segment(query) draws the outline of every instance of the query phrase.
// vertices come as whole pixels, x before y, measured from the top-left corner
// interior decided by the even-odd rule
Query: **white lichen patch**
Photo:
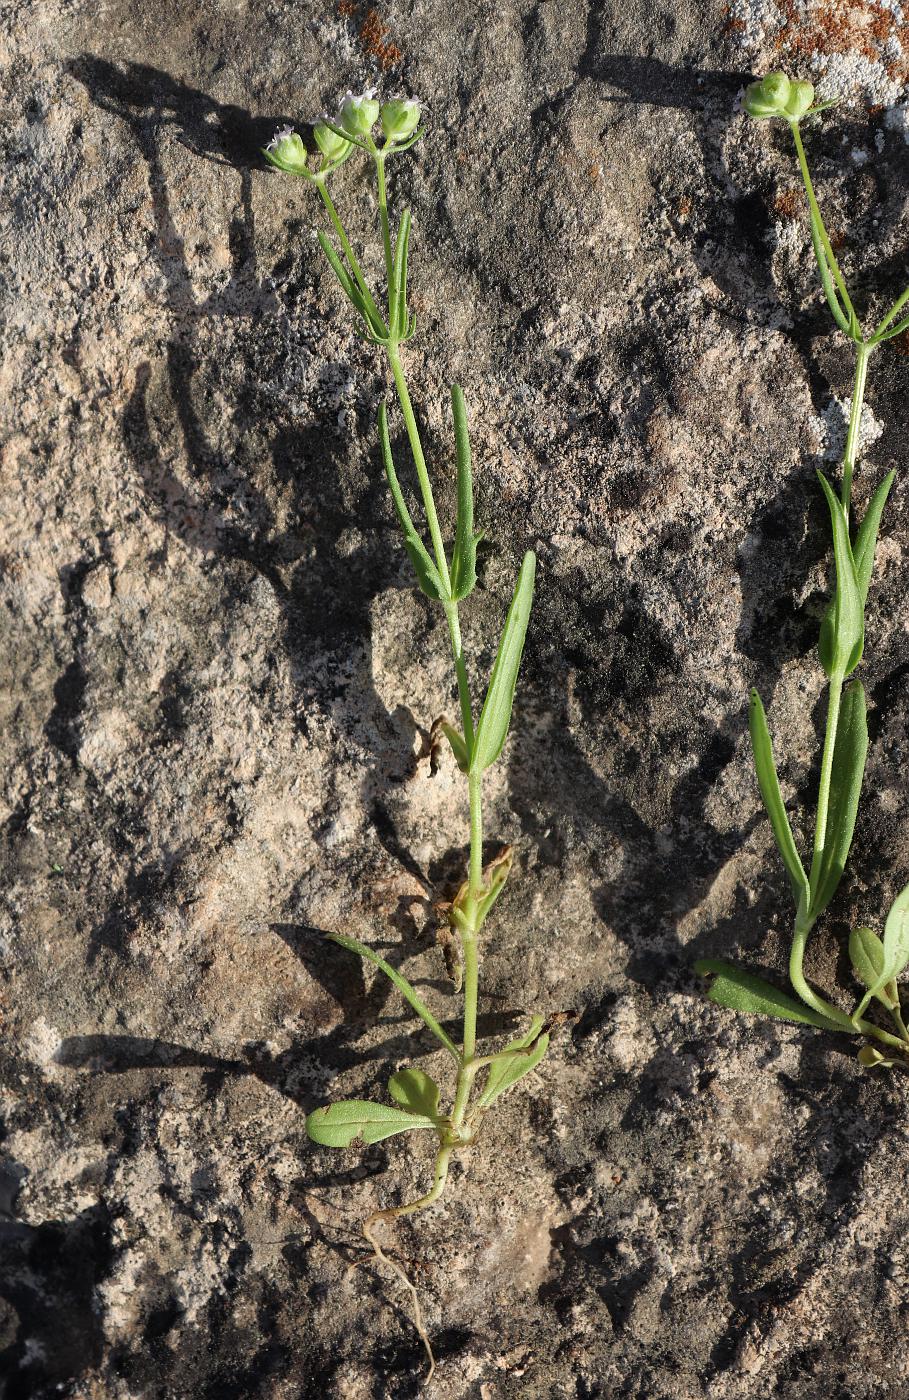
[[[842,460],[848,428],[852,398],[844,399],[833,397],[827,408],[819,415],[812,416],[809,420],[809,428],[814,434],[819,445],[820,456],[824,462],[838,462]],[[880,438],[885,426],[878,420],[869,405],[864,404],[861,415],[859,452],[863,453],[872,444]]]

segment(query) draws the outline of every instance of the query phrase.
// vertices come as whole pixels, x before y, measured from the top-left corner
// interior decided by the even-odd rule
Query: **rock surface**
[[[330,1094],[381,1097],[390,1070],[410,1061],[441,1075],[446,1067],[387,984],[320,936],[348,931],[385,950],[447,1018],[454,1013],[430,910],[460,876],[467,836],[463,782],[448,757],[430,779],[425,733],[451,699],[444,626],[412,584],[378,463],[373,419],[384,381],[379,354],[358,340],[314,238],[321,212],[313,190],[264,168],[257,150],[282,120],[304,120],[370,80],[426,99],[431,130],[392,180],[414,211],[412,280],[421,329],[406,362],[446,510],[453,504],[447,385],[463,384],[472,420],[483,547],[480,585],[467,610],[468,642],[487,666],[521,550],[536,543],[541,568],[512,741],[488,782],[488,848],[513,840],[518,862],[484,945],[482,1031],[502,1036],[535,1008],[578,1012],[524,1091],[505,1099],[432,1213],[392,1231],[392,1245],[414,1268],[440,1364],[433,1392],[443,1397],[891,1398],[909,1394],[906,1077],[861,1074],[850,1042],[794,1026],[744,1019],[708,1004],[689,968],[698,955],[737,955],[779,977],[788,949],[788,891],[752,777],[745,716],[748,685],[763,691],[800,840],[808,840],[824,699],[814,646],[825,595],[827,529],[814,468],[835,458],[851,366],[821,304],[788,134],[733,115],[747,75],[783,56],[848,98],[808,135],[819,191],[862,305],[886,306],[906,277],[905,35],[895,7],[725,4],[388,3],[379,14],[350,3],[27,0],[4,8],[2,469],[2,1172],[0,1176],[0,1370],[8,1400],[408,1396],[419,1392],[424,1361],[395,1280],[351,1264],[363,1214],[426,1189],[430,1147],[400,1139],[336,1155],[307,1143],[303,1114]],[[867,625],[872,745],[850,874],[809,955],[811,976],[849,1005],[843,933],[856,919],[874,923],[908,875],[905,411],[909,365],[899,345],[873,362],[859,501],[896,465]],[[333,187],[374,272],[380,256],[364,168],[351,161]]]

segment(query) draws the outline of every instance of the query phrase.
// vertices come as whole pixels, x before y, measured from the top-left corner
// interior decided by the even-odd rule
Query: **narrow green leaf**
[[[853,551],[857,580],[863,604],[867,600],[880,522],[887,499],[895,477],[895,471],[891,471],[879,485],[869,504],[864,518],[857,534]]]
[[[832,525],[836,579],[832,619],[827,633],[822,627],[822,642],[819,648],[822,664],[828,676],[846,677],[858,664],[862,652],[864,636],[863,602],[858,582],[849,536],[848,526],[843,508],[823,474],[817,473],[828,504]]]
[[[440,728],[448,740],[459,768],[462,772],[467,773],[469,769],[469,752],[464,737],[445,720],[440,723]]]
[[[780,991],[771,984],[723,960],[701,959],[693,965],[696,972],[713,978],[708,991],[709,999],[720,1005],[745,1013],[764,1015],[787,1021],[808,1024],[827,1030],[843,1029],[799,1001]]]
[[[478,1101],[480,1107],[485,1109],[506,1090],[512,1087],[541,1061],[549,1045],[550,1037],[548,1033],[541,1033],[544,1022],[543,1016],[535,1016],[528,1032],[523,1036],[509,1043],[490,1065],[486,1083]]]
[[[471,758],[471,769],[482,772],[494,762],[500,753],[508,732],[517,678],[533,599],[536,559],[533,551],[528,551],[524,557],[502,635],[482,711],[478,722]]]
[[[366,945],[349,936],[338,934],[328,934],[331,940],[371,962],[385,973],[424,1022],[459,1063],[461,1053],[426,1006],[410,983],[395,969]]]
[[[431,600],[438,601],[444,597],[445,591],[437,569],[414,526],[400,487],[394,465],[389,435],[386,403],[382,401],[379,410],[379,433],[383,463],[396,512],[404,537],[404,544],[416,572],[420,588]]]
[[[452,598],[459,601],[468,596],[476,585],[476,548],[479,537],[473,531],[473,490],[471,453],[463,391],[455,384],[451,390],[452,405],[455,433],[457,472],[457,514],[456,533],[451,565]]]
[[[749,726],[756,770],[761,794],[770,819],[774,835],[798,901],[808,886],[808,881],[794,841],[782,798],[773,756],[772,743],[763,706],[757,689],[751,688],[749,709]]]
[[[812,863],[810,878],[811,895],[810,910],[813,920],[820,916],[834,895],[842,876],[852,841],[860,796],[868,743],[865,694],[862,684],[856,680],[844,692],[840,709],[835,744],[824,846]]]
[[[363,320],[375,334],[384,335],[386,329],[377,323],[365,301],[360,290],[343,264],[327,236],[320,230],[318,237],[322,249],[338,281],[349,300]]]
[[[872,992],[889,1011],[900,1004],[890,992],[890,983],[881,984],[881,978],[886,966],[886,955],[882,942],[870,928],[860,926],[851,932],[849,940],[849,955],[856,976],[869,991],[880,986],[880,990]]]
[[[837,324],[844,332],[849,333],[850,323],[840,304],[831,273],[813,209],[809,201],[809,210],[812,242],[824,293],[833,316]]]
[[[373,1144],[399,1133],[435,1127],[434,1121],[424,1115],[407,1112],[384,1105],[365,1101],[352,1100],[326,1105],[311,1112],[306,1119],[307,1134],[311,1140],[320,1145],[335,1148],[346,1148],[357,1138],[361,1138],[364,1144]]]
[[[407,328],[407,310],[406,306],[407,286],[407,268],[411,222],[411,213],[407,209],[402,213],[394,254],[392,282],[393,292],[392,300],[394,331],[399,337],[404,338]]]
[[[428,1118],[434,1122],[439,1121],[440,1088],[431,1077],[419,1069],[408,1067],[393,1074],[389,1080],[389,1092],[395,1102],[408,1111]]]

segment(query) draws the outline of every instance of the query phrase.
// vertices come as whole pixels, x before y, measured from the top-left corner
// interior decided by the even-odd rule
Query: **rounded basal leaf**
[[[879,986],[885,968],[886,956],[882,942],[870,928],[860,926],[851,932],[849,942],[849,950],[850,960],[857,977],[869,991]],[[889,983],[874,993],[888,1011],[899,1005],[889,993]]]
[[[758,977],[728,962],[714,959],[701,959],[694,964],[694,971],[712,978],[708,993],[709,999],[720,1005],[745,1013],[769,1016],[786,1021],[809,1024],[823,1029],[836,1030],[843,1029],[799,1001]]]
[[[439,1116],[440,1088],[428,1074],[416,1068],[410,1067],[398,1071],[389,1078],[389,1093],[396,1103],[406,1110],[425,1116],[435,1121]]]

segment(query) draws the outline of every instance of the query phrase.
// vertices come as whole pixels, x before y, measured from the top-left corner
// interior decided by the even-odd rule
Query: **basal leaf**
[[[385,973],[424,1022],[449,1051],[456,1060],[460,1062],[460,1052],[453,1042],[426,1006],[410,983],[393,967],[366,945],[347,935],[329,934],[329,938],[343,947],[357,954],[377,966]]]
[[[835,893],[843,873],[853,836],[863,777],[868,742],[865,695],[861,683],[857,681],[851,684],[844,693],[840,709],[834,753],[824,846],[812,863],[810,878],[812,917],[817,918],[827,906]]]
[[[478,537],[473,530],[473,490],[471,453],[463,391],[455,384],[451,390],[452,407],[455,433],[457,472],[457,512],[456,533],[451,563],[451,586],[453,599],[460,600],[468,596],[476,584],[476,550]]]
[[[396,1103],[409,1112],[424,1116],[436,1122],[439,1116],[440,1088],[428,1074],[416,1068],[408,1067],[393,1074],[389,1080],[389,1093]]]
[[[512,1087],[538,1064],[545,1054],[550,1042],[550,1034],[541,1031],[545,1023],[543,1016],[535,1016],[527,1034],[509,1043],[500,1054],[510,1058],[494,1060],[489,1068],[487,1080],[478,1102],[482,1108],[486,1108],[505,1091]],[[527,1054],[513,1054],[524,1050]]]
[[[396,512],[404,537],[404,544],[413,564],[422,591],[430,598],[437,601],[444,597],[445,591],[437,569],[414,526],[400,488],[394,465],[388,428],[387,409],[384,400],[379,408],[379,433],[383,462]]]
[[[534,552],[528,551],[524,557],[503,632],[476,732],[471,758],[471,770],[482,772],[496,760],[503,746],[508,732],[517,678],[532,604],[536,562]]]
[[[849,955],[854,970],[857,977],[869,992],[878,986],[886,964],[886,957],[883,943],[869,927],[858,927],[851,932],[849,942]],[[891,994],[889,980],[880,990],[873,993],[889,1011],[899,1004]]]
[[[829,507],[833,536],[836,582],[832,617],[826,632],[822,629],[821,660],[827,675],[845,677],[858,665],[862,652],[864,633],[863,601],[859,587],[846,518],[841,504],[823,474],[819,472],[818,476]]]
[[[373,1144],[399,1133],[421,1129],[432,1129],[436,1126],[430,1117],[367,1101],[352,1100],[326,1105],[311,1112],[306,1119],[307,1134],[312,1141],[327,1147],[346,1148],[358,1137],[366,1144]]]
[[[709,999],[720,1005],[745,1013],[764,1015],[787,1021],[808,1024],[827,1030],[843,1029],[794,998],[782,992],[768,982],[725,961],[712,959],[701,959],[693,966],[699,974],[713,977],[708,992]]]
[[[770,819],[775,838],[798,901],[806,889],[808,881],[794,841],[780,791],[773,755],[771,739],[762,702],[756,688],[750,692],[749,725],[755,764],[761,794]]]

